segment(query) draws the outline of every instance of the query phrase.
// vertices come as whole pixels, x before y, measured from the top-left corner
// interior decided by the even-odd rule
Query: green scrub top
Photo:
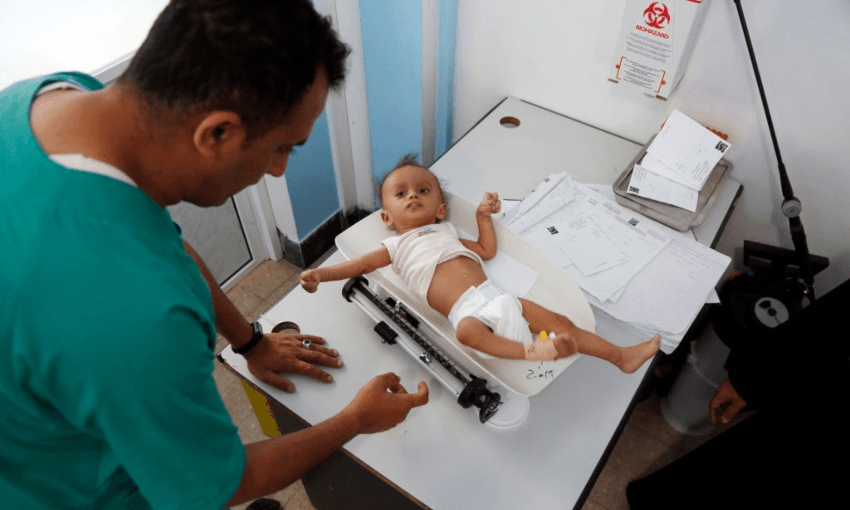
[[[56,81],[69,81],[88,89],[103,88],[94,78],[78,73],[61,73],[15,84],[0,93],[0,120],[3,142],[0,146],[0,426],[0,505],[9,508],[94,508],[221,509],[239,486],[246,461],[244,449],[212,379],[215,333],[211,295],[194,261],[184,251],[180,235],[167,212],[140,189],[106,176],[68,169],[51,161],[34,138],[29,123],[29,108],[38,89]]]

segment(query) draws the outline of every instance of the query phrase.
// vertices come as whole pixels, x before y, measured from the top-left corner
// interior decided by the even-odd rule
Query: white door
[[[257,264],[268,257],[255,255],[252,251],[245,225],[243,223],[235,197],[231,197],[225,204],[215,207],[202,208],[186,202],[167,207],[172,218],[182,229],[184,238],[199,254],[219,284],[228,288]],[[256,245],[254,251],[260,251]]]

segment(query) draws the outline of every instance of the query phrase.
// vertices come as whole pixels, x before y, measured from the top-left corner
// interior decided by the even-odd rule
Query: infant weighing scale
[[[456,339],[455,330],[447,318],[410,293],[401,277],[393,271],[390,265],[362,277],[350,279],[342,289],[345,299],[356,304],[376,322],[375,331],[381,340],[389,344],[397,344],[418,361],[450,392],[455,395],[460,406],[477,410],[481,424],[500,429],[510,429],[522,423],[529,413],[530,398],[541,391],[578,358],[578,354],[552,361],[511,360],[492,357],[463,345]],[[539,274],[531,288],[523,297],[567,317],[583,330],[595,331],[594,315],[580,288],[570,275],[543,253],[493,218],[499,253]],[[337,236],[336,244],[341,253],[350,260],[377,249],[382,240],[398,234],[385,226],[377,211]],[[476,207],[470,202],[444,191],[448,211],[447,220],[462,232],[477,238]],[[484,263],[488,276],[498,283],[500,275]],[[529,331],[528,342],[534,337]]]

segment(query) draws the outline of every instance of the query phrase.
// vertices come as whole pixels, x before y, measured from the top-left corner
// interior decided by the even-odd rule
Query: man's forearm
[[[197,264],[210,290],[215,312],[216,330],[229,341],[234,348],[238,348],[246,343],[251,339],[253,332],[249,323],[222,290],[200,256],[188,243],[184,241],[184,248]]]
[[[279,491],[293,483],[329,457],[359,433],[359,422],[353,414],[345,410],[339,414],[315,426],[275,438],[245,445],[247,460],[241,484],[227,505],[235,505]]]
[[[359,390],[352,402],[337,415],[313,427],[265,441],[246,446],[247,462],[240,485],[229,504],[235,504],[282,489],[301,477],[331,455],[358,434],[368,434],[386,431],[403,421],[413,407],[424,405],[428,400],[428,387],[424,381],[419,382],[417,393],[409,393],[403,388],[397,375],[392,373],[386,373],[375,377]]]

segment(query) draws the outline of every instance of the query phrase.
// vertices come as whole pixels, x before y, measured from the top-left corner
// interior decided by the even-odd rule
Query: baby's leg
[[[494,333],[489,327],[479,320],[473,317],[466,317],[458,323],[456,330],[456,337],[463,344],[474,349],[499,358],[516,359],[525,359],[525,350],[522,343],[510,340]]]
[[[543,330],[556,334],[555,343],[560,352],[559,341],[568,342],[572,340],[579,352],[603,359],[615,365],[625,373],[633,373],[646,361],[656,354],[660,346],[660,335],[655,335],[648,341],[629,347],[621,347],[613,344],[595,334],[580,328],[567,318],[523,298],[519,298],[523,308],[523,315],[528,322],[532,332],[536,334]]]

